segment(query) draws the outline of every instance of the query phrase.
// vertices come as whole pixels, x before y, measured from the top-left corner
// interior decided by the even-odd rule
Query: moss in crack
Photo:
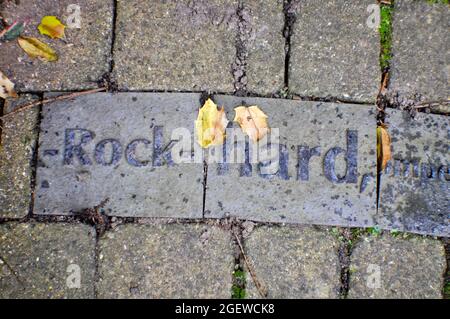
[[[445,299],[449,300],[450,298],[450,280],[448,283],[447,281],[445,285],[444,286],[443,291],[443,295],[444,299]]]
[[[389,69],[390,64],[390,60],[392,56],[392,20],[393,4],[387,5],[382,4],[380,9],[380,13],[381,17],[379,30],[380,36],[381,45],[380,62],[381,71],[383,72]]]
[[[244,289],[245,281],[245,272],[239,269],[234,271],[233,276],[233,282],[234,282],[232,286],[232,298],[235,299],[244,299],[246,295],[245,288]]]
[[[444,4],[448,5],[450,4],[450,0],[427,0],[427,3],[432,4]]]

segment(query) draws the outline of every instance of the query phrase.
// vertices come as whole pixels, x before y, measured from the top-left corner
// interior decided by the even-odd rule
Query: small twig
[[[24,282],[21,279],[17,273],[9,264],[4,258],[0,256],[0,259],[5,265],[17,280],[21,286],[22,285],[24,288],[25,286]]]
[[[417,109],[430,107],[440,105],[450,104],[450,101],[446,100],[441,100],[443,101],[435,101],[425,102],[412,106]]]
[[[0,119],[4,119],[9,117],[13,115],[31,108],[40,105],[42,105],[58,101],[63,100],[74,98],[81,96],[95,93],[99,92],[106,91],[106,88],[102,87],[104,88],[99,88],[85,91],[70,93],[71,94],[62,95],[57,97],[45,99],[44,100],[30,103],[20,106],[13,111],[10,112],[0,117]]]
[[[244,258],[244,261],[247,267],[255,285],[261,297],[266,298],[267,296],[267,291],[266,286],[265,288],[258,279],[255,272],[252,264],[248,258],[245,253],[242,245],[239,238],[235,232],[233,230],[233,234],[235,237],[241,252]]]

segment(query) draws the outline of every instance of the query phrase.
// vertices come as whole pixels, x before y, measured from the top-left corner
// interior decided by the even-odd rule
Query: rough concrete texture
[[[418,237],[406,239],[395,238],[389,234],[385,234],[380,237],[372,236],[363,238],[355,247],[351,256],[349,298],[441,298],[443,277],[446,267],[445,249],[440,240]]]
[[[2,120],[0,159],[0,217],[7,218],[18,218],[25,217],[28,213],[30,208],[31,194],[31,183],[33,171],[32,163],[37,140],[37,126],[39,107],[35,107],[14,116]],[[6,100],[4,107],[4,115],[13,110],[18,106],[37,100],[38,96],[28,95],[22,95],[18,100]]]
[[[391,137],[391,144],[392,158],[381,178],[381,190],[379,210],[377,216],[377,223],[386,228],[394,228],[411,232],[424,233],[439,236],[450,236],[450,222],[449,203],[450,185],[449,181],[450,167],[449,143],[450,139],[450,119],[444,116],[421,113],[416,114],[415,119],[411,119],[410,112],[388,109],[386,121],[389,125],[389,130]]]
[[[77,90],[97,87],[96,82],[101,79],[103,74],[109,71],[111,55],[113,0],[79,0],[75,1],[67,0],[56,1],[52,0],[22,0],[20,1],[4,1],[0,8],[0,13],[6,20],[10,24],[17,20],[21,21],[29,19],[29,23],[23,35],[37,38],[47,44],[57,52],[59,60],[55,62],[44,62],[37,59],[31,59],[19,46],[16,41],[0,42],[0,50],[2,57],[0,61],[0,68],[16,84],[16,88],[21,91]],[[64,40],[52,39],[39,33],[37,28],[42,18],[47,15],[55,15],[67,26]],[[69,11],[69,4],[76,4],[80,6],[81,21],[80,28],[69,28],[73,11]]]
[[[99,273],[100,277],[98,292],[100,298],[229,298],[231,294],[232,275],[234,263],[230,234],[218,228],[204,225],[181,225],[173,224],[156,226],[146,225],[123,225],[108,233],[100,242]]]
[[[268,227],[264,226],[254,230],[245,242],[245,248],[247,256],[252,262],[257,277],[267,289],[268,298],[337,298],[339,294],[340,278],[340,271],[337,251],[338,247],[338,242],[330,233],[324,230],[317,230],[311,227],[294,228],[288,227]],[[262,298],[256,288],[251,276],[247,274],[246,292],[250,298]]]
[[[155,1],[147,2],[136,0],[128,1],[118,0],[117,15],[115,54],[115,73],[120,88],[134,90],[176,90],[233,92],[233,77],[230,70],[236,54],[235,42],[236,40],[237,0],[191,1],[187,0],[179,1]]]
[[[247,43],[247,48],[248,53],[246,74],[247,88],[248,91],[260,94],[271,94],[280,91],[284,86],[284,81],[285,39],[283,36],[284,20],[283,5],[283,0],[266,1],[260,0],[245,0],[243,3],[243,12],[244,22],[249,22],[249,35]]]
[[[169,141],[180,140],[179,135],[172,137],[173,129],[184,128],[193,136],[193,127],[199,105],[200,94],[128,93],[111,94],[101,93],[55,103],[43,107],[36,186],[35,214],[68,214],[93,207],[108,199],[105,208],[109,215],[152,217],[178,217],[185,218],[202,216],[203,179],[203,163],[188,163],[176,164],[171,156],[173,144]]]
[[[257,164],[251,164],[250,151],[248,165],[231,163],[230,159],[244,152],[243,141],[235,154],[231,152],[232,142],[228,143],[227,161],[225,165],[210,163],[208,167],[208,173],[205,210],[205,216],[222,218],[229,215],[256,221],[356,226],[372,226],[376,200],[376,172],[375,115],[372,106],[257,98],[240,98],[229,96],[213,96],[219,106],[224,106],[229,120],[234,118],[234,108],[239,105],[257,105],[268,116],[269,126],[273,129],[279,129],[280,140],[268,142],[285,145],[276,157],[280,164],[274,171],[262,176]],[[353,151],[347,168],[344,153],[347,149],[357,150],[357,154]],[[335,171],[330,155],[337,151],[336,147],[340,147],[342,152],[335,158]],[[311,157],[308,165],[306,160],[309,146]],[[238,123],[233,123],[239,134],[240,130]],[[350,168],[353,164],[357,166],[357,171]],[[233,137],[231,133],[227,135],[231,141]],[[304,147],[299,157],[300,146]],[[255,144],[251,141],[249,148]],[[262,165],[267,168],[271,165]]]
[[[370,15],[367,10],[368,6],[375,3],[371,0],[351,1],[327,1],[305,0],[303,1],[294,1],[291,11],[295,12],[297,17],[293,27],[293,33],[291,39],[291,51],[289,73],[289,87],[292,92],[302,96],[325,97],[334,97],[346,100],[365,102],[375,102],[378,92],[381,75],[379,64],[380,43],[377,28],[370,28],[366,23]]]
[[[447,100],[449,95],[450,50],[448,44],[448,31],[450,27],[450,10],[448,4],[431,4],[426,1],[411,1],[399,0],[394,2],[393,23],[393,33],[392,54],[389,89],[393,101],[402,104],[416,102]]]
[[[95,248],[95,230],[91,227],[85,225],[60,223],[56,224],[32,223],[9,223],[0,225],[0,298],[42,298],[46,299],[51,298],[57,299],[68,298],[94,298]],[[80,273],[80,281],[75,280]]]

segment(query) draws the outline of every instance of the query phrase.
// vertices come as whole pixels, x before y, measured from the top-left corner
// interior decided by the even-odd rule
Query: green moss
[[[445,299],[450,299],[450,281],[447,281],[444,286],[443,291],[444,300]]]
[[[377,236],[381,235],[381,231],[382,232],[380,228],[376,226],[374,227],[370,227],[366,229],[366,232],[371,235],[373,236]]]
[[[446,5],[450,4],[450,0],[428,0],[426,1],[430,4],[448,4]]]
[[[232,298],[235,299],[244,299],[246,295],[245,289],[243,288],[245,281],[245,272],[241,270],[237,270],[233,272],[234,282],[232,286]]]
[[[382,71],[386,70],[390,64],[390,60],[392,56],[392,18],[393,6],[381,5],[380,14],[381,14],[381,18],[379,30],[380,36],[381,45],[380,64]]]

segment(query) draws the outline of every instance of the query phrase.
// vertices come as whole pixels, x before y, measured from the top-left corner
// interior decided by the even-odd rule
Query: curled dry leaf
[[[23,31],[26,24],[26,22],[20,22],[16,21],[11,25],[7,27],[3,30],[0,33],[0,40],[3,41],[10,41],[15,39],[19,37]]]
[[[8,97],[17,97],[17,94],[14,89],[14,83],[12,83],[0,70],[0,97],[4,99],[5,99]]]
[[[377,165],[379,173],[385,169],[388,162],[391,158],[391,141],[387,128],[383,123],[382,125],[377,127]]]
[[[42,35],[47,35],[53,39],[57,38],[59,39],[63,37],[64,37],[65,25],[61,23],[61,21],[55,16],[46,16],[42,18],[41,23],[38,27],[38,29]]]
[[[56,52],[46,44],[39,40],[35,38],[29,37],[19,37],[18,42],[20,46],[32,59],[37,57],[45,61],[56,61],[58,58]]]
[[[268,117],[257,105],[248,107],[240,106],[235,108],[235,116],[234,121],[238,123],[243,131],[247,134],[252,141],[257,142],[262,138],[268,133],[270,129],[267,121]]]
[[[197,119],[195,122],[195,127],[197,136],[197,140],[201,147],[206,148],[212,145],[219,145],[223,144],[225,136],[225,132],[228,121],[226,117],[225,112],[223,107],[219,110],[214,102],[210,99],[208,99],[203,106],[199,111]]]

